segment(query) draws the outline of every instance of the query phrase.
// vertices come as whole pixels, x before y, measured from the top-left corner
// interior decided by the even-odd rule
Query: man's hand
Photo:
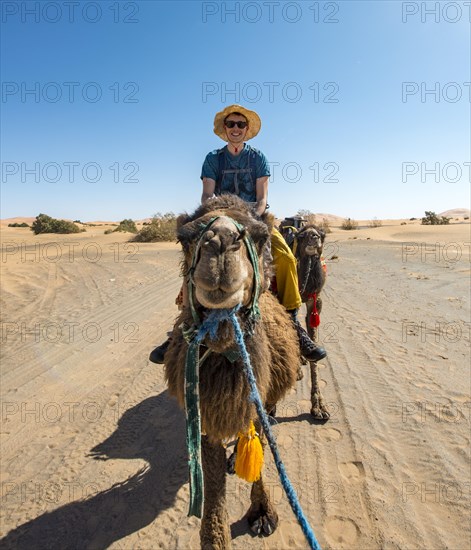
[[[202,181],[203,183],[203,190],[201,199],[201,203],[203,204],[210,198],[214,195],[214,194],[216,183],[214,179],[204,177]]]

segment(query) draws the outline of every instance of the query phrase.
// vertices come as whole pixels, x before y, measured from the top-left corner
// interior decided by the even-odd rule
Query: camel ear
[[[198,237],[201,231],[201,220],[188,221],[192,219],[186,215],[180,215],[177,220],[177,234],[178,240],[182,245],[186,249],[188,249],[191,243],[194,243]]]
[[[321,242],[323,245],[326,235],[325,231],[321,229],[318,229],[321,239]]]
[[[262,222],[254,222],[247,228],[251,237],[255,243],[259,254],[261,253],[265,245],[270,237],[270,233],[268,228],[266,224]]]
[[[191,220],[191,216],[186,213],[182,214],[177,217],[177,231],[178,231],[186,224]]]

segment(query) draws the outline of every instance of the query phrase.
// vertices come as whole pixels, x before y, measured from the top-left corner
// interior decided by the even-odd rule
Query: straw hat
[[[248,122],[248,129],[245,140],[248,140],[256,136],[259,132],[261,128],[261,120],[258,114],[254,111],[249,110],[239,105],[234,104],[227,107],[215,115],[214,124],[214,133],[225,141],[228,141],[224,125],[224,119],[232,113],[238,112],[246,118]]]

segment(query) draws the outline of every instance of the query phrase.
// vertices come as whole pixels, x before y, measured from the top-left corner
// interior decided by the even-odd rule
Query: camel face
[[[325,240],[325,233],[317,228],[307,226],[306,228],[299,232],[297,237],[300,249],[299,252],[301,257],[305,255],[310,256],[320,257],[322,253],[324,238]]]
[[[231,308],[239,304],[246,305],[250,302],[253,282],[253,270],[248,257],[246,247],[243,241],[244,231],[240,232],[231,220],[227,216],[222,216],[214,222],[211,226],[202,236],[202,241],[199,258],[196,266],[193,278],[195,285],[195,294],[198,301],[205,307],[213,309]]]

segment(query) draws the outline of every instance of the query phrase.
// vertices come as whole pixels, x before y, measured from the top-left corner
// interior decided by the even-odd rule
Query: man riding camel
[[[201,177],[203,185],[202,204],[212,197],[228,193],[237,195],[244,200],[253,204],[257,214],[262,215],[267,207],[268,183],[270,173],[267,160],[262,152],[250,146],[245,142],[257,135],[261,127],[261,120],[257,113],[238,105],[231,105],[216,114],[214,121],[214,133],[223,140],[227,142],[226,146],[207,155],[203,164]],[[309,361],[318,361],[326,357],[326,351],[313,342],[297,319],[297,313],[302,301],[298,288],[297,261],[278,230],[273,229],[271,237],[271,248],[275,269],[278,299],[290,314],[297,331],[302,355]],[[164,363],[164,356],[169,344],[169,339],[150,353],[149,359],[156,363]],[[188,305],[184,291],[183,300],[183,308]]]

